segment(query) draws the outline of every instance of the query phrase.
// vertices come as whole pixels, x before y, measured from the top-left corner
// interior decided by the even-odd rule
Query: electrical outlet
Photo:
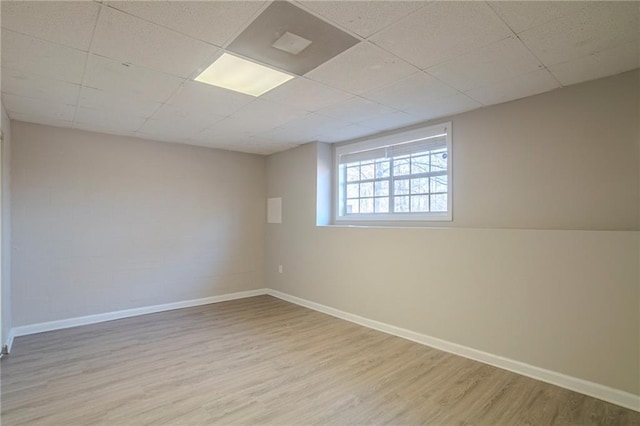
[[[278,267],[278,271],[281,275],[283,272],[283,265],[279,265]]]

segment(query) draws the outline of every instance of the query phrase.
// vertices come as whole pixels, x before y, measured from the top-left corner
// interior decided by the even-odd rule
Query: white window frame
[[[334,149],[334,168],[333,172],[334,190],[334,224],[364,224],[372,222],[403,222],[408,221],[412,222],[433,221],[452,221],[453,217],[452,211],[453,203],[453,168],[452,135],[452,122],[447,122],[410,130],[371,139],[360,142],[338,146]],[[447,163],[447,212],[388,213],[377,213],[346,215],[340,216],[343,201],[340,196],[340,156],[347,154],[415,141],[433,136],[440,135],[446,131]]]

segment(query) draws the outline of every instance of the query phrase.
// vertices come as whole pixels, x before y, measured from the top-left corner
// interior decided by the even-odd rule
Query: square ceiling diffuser
[[[285,1],[275,1],[266,9],[228,46],[227,50],[297,75],[303,75],[344,51],[358,43],[358,39],[301,9]]]

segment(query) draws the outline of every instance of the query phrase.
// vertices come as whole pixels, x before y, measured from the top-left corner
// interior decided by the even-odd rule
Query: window
[[[438,125],[422,128],[336,148],[337,194],[336,211],[336,221],[396,221],[405,220],[412,221],[435,220],[448,221],[452,220],[451,167],[451,122]]]

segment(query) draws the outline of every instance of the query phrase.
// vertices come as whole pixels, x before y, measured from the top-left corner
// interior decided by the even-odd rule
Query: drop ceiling
[[[43,1],[2,1],[1,30],[2,101],[11,119],[100,132],[268,155],[310,141],[338,142],[545,92],[576,83],[624,72],[640,67],[639,2],[549,2],[299,1],[292,4],[355,37],[359,42],[328,61],[257,98],[193,81],[195,77],[225,51],[271,4],[263,1],[204,2],[172,1]]]

